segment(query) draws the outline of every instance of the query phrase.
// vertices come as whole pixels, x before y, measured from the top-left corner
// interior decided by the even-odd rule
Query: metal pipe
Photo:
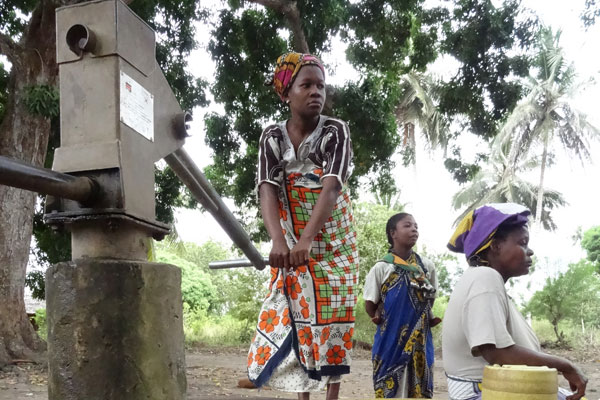
[[[259,270],[264,269],[266,265],[263,257],[254,246],[248,235],[226,205],[202,172],[193,161],[184,149],[179,149],[164,158],[165,160],[175,173],[188,188],[194,196],[213,216],[232,240],[243,252],[249,260],[252,265]]]
[[[2,156],[0,156],[0,184],[36,192],[47,195],[74,200],[83,203],[85,203],[93,199],[99,190],[97,183],[87,177],[78,177],[58,172],[43,168],[34,167],[21,161]]]
[[[229,260],[210,262],[208,267],[211,269],[227,269],[231,268],[250,267],[254,265],[250,260],[246,259],[237,259],[235,260]],[[266,256],[263,260],[265,265],[269,265],[269,261]]]

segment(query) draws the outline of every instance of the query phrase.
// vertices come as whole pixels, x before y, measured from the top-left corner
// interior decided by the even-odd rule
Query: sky
[[[556,164],[547,169],[545,186],[562,192],[570,205],[552,212],[559,229],[554,232],[532,232],[530,244],[538,257],[540,268],[529,278],[534,283],[531,290],[541,288],[546,276],[553,276],[567,268],[569,262],[574,262],[584,257],[583,251],[571,238],[579,227],[585,230],[595,225],[600,225],[600,213],[597,208],[600,195],[600,159],[594,163],[583,165],[563,152],[557,151]],[[417,150],[417,163],[415,168],[397,168],[394,173],[401,191],[400,200],[415,217],[420,227],[419,245],[436,252],[445,252],[447,241],[453,231],[452,224],[460,212],[451,207],[451,197],[460,187],[452,178],[443,165],[442,151],[431,152],[421,147]],[[522,0],[522,6],[532,9],[540,18],[543,23],[562,30],[561,43],[565,51],[567,60],[572,60],[580,77],[600,77],[600,56],[597,50],[597,39],[600,35],[600,22],[589,31],[585,31],[579,16],[586,0]],[[209,214],[203,214],[195,210],[179,209],[176,213],[176,230],[184,241],[200,243],[210,239],[227,244],[231,242]],[[211,163],[211,152],[204,143],[203,116],[207,111],[223,111],[214,101],[207,109],[195,109],[191,132],[192,137],[187,140],[185,148],[201,168]],[[198,26],[199,49],[193,53],[189,63],[190,72],[213,82],[215,66],[205,48],[210,38],[209,26]],[[342,42],[333,46],[337,52],[323,56],[324,63],[335,68],[334,73],[327,78],[329,83],[340,84],[358,78],[358,74],[350,65],[339,61],[344,59]],[[578,104],[600,126],[600,116],[596,111],[600,94],[600,86],[590,86],[578,99]],[[470,148],[474,155],[482,143],[468,133],[460,138],[467,158]],[[433,68],[437,74],[452,74],[451,63],[437,63]],[[595,142],[592,146],[592,157],[600,155],[600,144]],[[537,182],[538,172],[531,177],[532,182]],[[225,198],[226,204],[233,208],[233,203]],[[359,200],[368,200],[368,194]],[[203,6],[215,2],[205,1]]]

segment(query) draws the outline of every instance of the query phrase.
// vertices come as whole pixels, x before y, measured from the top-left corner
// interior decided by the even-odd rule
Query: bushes
[[[35,311],[34,321],[38,328],[37,331],[38,335],[44,340],[47,341],[47,331],[48,327],[47,326],[46,309],[39,309]]]
[[[218,243],[210,241],[200,246],[193,244],[167,240],[156,245],[157,261],[172,264],[182,269],[182,294],[184,305],[184,331],[186,344],[191,345],[226,346],[249,345],[254,332],[262,300],[266,291],[265,283],[268,279],[268,271],[257,271],[251,268],[245,269],[213,271],[208,270],[208,263],[212,261],[233,258],[231,252]]]
[[[441,349],[442,343],[442,328],[444,321],[444,317],[447,306],[448,306],[449,296],[439,296],[435,301],[433,309],[433,315],[442,319],[442,322],[432,329],[433,340],[434,342],[434,347],[437,349]]]
[[[562,333],[564,338],[562,342],[557,341],[553,326],[547,319],[532,319],[532,327],[542,346],[548,348],[563,348],[572,349],[581,354],[600,354],[600,329],[596,327],[591,327],[583,325],[567,321],[559,323],[559,328]]]
[[[531,313],[535,318],[551,321],[557,341],[561,342],[565,340],[565,332],[561,329],[568,320],[574,325],[582,324],[600,328],[600,283],[600,279],[594,271],[596,267],[586,260],[582,260],[578,263],[569,265],[569,269],[555,278],[547,278],[545,287],[541,290],[536,292],[527,305],[526,311]]]
[[[184,305],[184,328],[185,342],[187,346],[194,346],[202,344],[208,346],[228,346],[249,345],[254,332],[255,324],[250,325],[233,317],[228,315],[220,316],[210,316],[205,312],[201,310],[191,310],[188,305]]]
[[[192,310],[214,311],[218,309],[222,301],[218,293],[217,286],[213,283],[209,274],[203,271],[196,265],[174,254],[168,253],[160,253],[157,257],[158,262],[174,265],[180,268],[182,272],[182,286],[181,288],[183,300]]]

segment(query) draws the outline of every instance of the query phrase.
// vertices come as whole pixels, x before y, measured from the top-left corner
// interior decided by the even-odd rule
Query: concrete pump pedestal
[[[47,303],[49,372],[49,400],[179,400],[185,398],[186,386],[184,342],[182,319],[181,271],[175,266],[148,262],[100,259],[79,259],[54,265],[46,272],[46,299]]]

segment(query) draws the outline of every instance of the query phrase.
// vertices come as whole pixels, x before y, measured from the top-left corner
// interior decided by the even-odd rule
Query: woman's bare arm
[[[282,268],[287,268],[290,266],[289,261],[289,248],[283,234],[279,219],[279,210],[278,187],[269,183],[262,183],[259,188],[259,193],[261,212],[266,229],[273,242],[273,246],[269,255],[269,262],[271,267]]]
[[[373,302],[369,300],[365,300],[365,309],[367,313],[371,318],[371,321],[377,325],[381,324],[381,317],[379,312],[378,311],[378,305]]]

